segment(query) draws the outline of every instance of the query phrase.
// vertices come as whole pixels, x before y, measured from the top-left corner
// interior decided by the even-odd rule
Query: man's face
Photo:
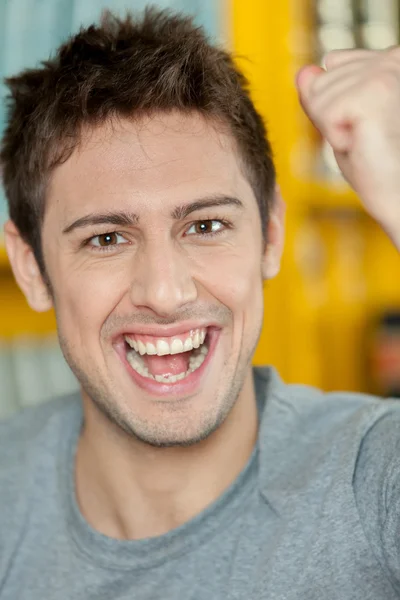
[[[203,439],[221,425],[240,395],[245,380],[249,378],[251,358],[259,336],[263,312],[262,268],[264,255],[260,218],[255,197],[239,163],[231,137],[196,115],[186,116],[172,112],[133,122],[127,120],[105,124],[84,135],[82,143],[69,159],[55,170],[48,193],[46,214],[42,233],[44,257],[53,292],[61,345],[66,358],[82,385],[84,401],[93,405],[125,431],[152,445],[190,444]]]

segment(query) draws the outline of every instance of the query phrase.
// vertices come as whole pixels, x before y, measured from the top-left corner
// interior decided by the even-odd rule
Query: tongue
[[[142,357],[145,361],[147,367],[149,371],[153,376],[158,375],[168,376],[169,375],[177,375],[187,371],[189,367],[189,360],[191,352],[185,352],[179,354],[162,356],[152,355],[146,355]]]

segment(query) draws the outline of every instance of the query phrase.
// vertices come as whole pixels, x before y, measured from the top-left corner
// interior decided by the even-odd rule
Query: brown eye
[[[114,245],[116,244],[118,240],[117,239],[118,237],[116,233],[107,233],[105,234],[99,235],[98,238],[99,246],[103,246],[101,247]]]
[[[227,222],[217,219],[208,219],[194,222],[189,228],[186,232],[186,235],[194,235],[208,237],[218,233],[228,227]]]
[[[103,248],[120,246],[122,244],[126,244],[127,242],[123,235],[117,232],[107,232],[109,233],[100,234],[94,237],[89,240],[89,245],[98,248]]]
[[[213,230],[213,226],[212,228],[213,221],[209,220],[205,220],[207,221],[201,221],[197,222],[194,226],[196,235],[197,234],[204,234],[211,233]]]

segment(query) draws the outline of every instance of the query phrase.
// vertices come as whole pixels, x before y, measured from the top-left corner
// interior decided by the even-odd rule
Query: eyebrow
[[[171,213],[171,217],[175,220],[181,220],[193,212],[206,208],[210,208],[218,206],[224,206],[228,205],[235,206],[239,208],[244,208],[242,201],[237,198],[225,195],[217,195],[215,196],[209,197],[196,200],[188,204],[177,206]]]
[[[63,234],[67,234],[76,229],[95,225],[110,224],[120,226],[131,226],[136,225],[139,219],[138,216],[133,213],[120,211],[122,212],[112,212],[89,214],[76,220],[63,229]]]
[[[115,212],[114,211],[103,213],[91,213],[76,220],[63,229],[63,234],[67,234],[78,228],[84,228],[90,226],[107,224],[121,226],[134,226],[138,224],[139,220],[139,216],[135,213],[122,211]],[[198,210],[220,206],[233,206],[243,209],[244,207],[243,202],[237,198],[225,195],[219,195],[196,200],[188,204],[180,205],[174,208],[170,216],[175,220],[182,220],[190,214]]]

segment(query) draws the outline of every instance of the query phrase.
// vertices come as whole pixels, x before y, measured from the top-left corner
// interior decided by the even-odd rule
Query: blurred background
[[[384,396],[400,396],[400,257],[383,232],[364,212],[358,200],[341,178],[331,151],[301,112],[294,87],[294,75],[302,65],[312,62],[321,63],[324,54],[331,49],[359,47],[378,49],[399,43],[399,0],[226,0],[161,0],[151,3],[192,14],[214,40],[230,49],[249,78],[255,104],[265,118],[274,149],[280,184],[288,206],[286,250],[281,274],[265,287],[265,324],[255,359],[255,364],[274,364],[286,381],[312,384],[327,390],[343,389],[375,393]],[[0,236],[0,419],[23,407],[45,401],[53,396],[77,389],[77,383],[65,363],[58,347],[53,314],[35,314],[30,310],[14,282]],[[10,75],[46,59],[69,34],[97,19],[105,6],[123,15],[126,9],[140,10],[148,3],[142,0],[0,0],[0,77]],[[0,132],[5,124],[4,86],[0,90]],[[7,217],[5,198],[0,189],[0,225]]]

